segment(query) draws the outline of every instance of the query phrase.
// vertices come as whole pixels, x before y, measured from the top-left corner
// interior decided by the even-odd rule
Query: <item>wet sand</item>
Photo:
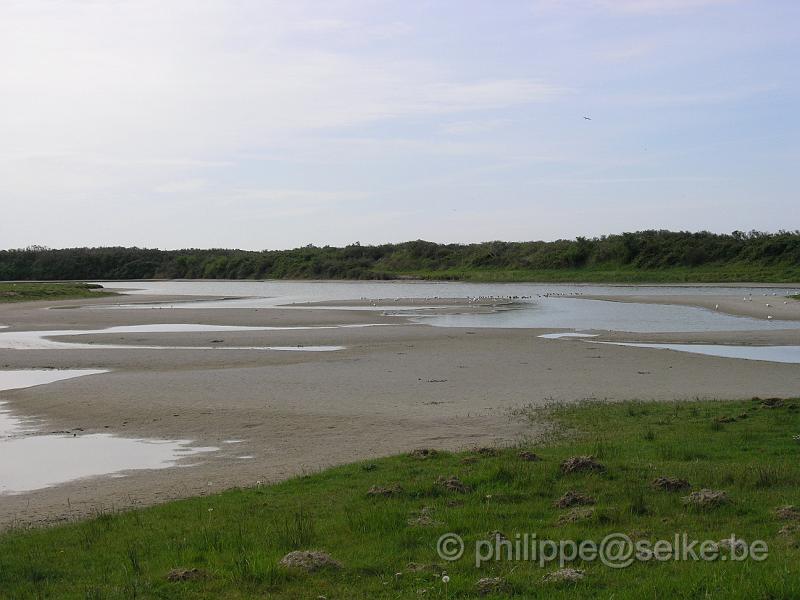
[[[13,330],[98,329],[111,326],[162,323],[197,323],[222,325],[303,326],[376,324],[380,327],[223,332],[94,334],[61,340],[124,345],[205,346],[214,343],[214,349],[120,349],[22,350],[0,349],[0,368],[79,368],[112,369],[109,373],[1,393],[6,407],[20,415],[37,417],[43,431],[73,431],[78,435],[109,433],[132,437],[194,440],[198,446],[219,446],[221,451],[186,460],[195,467],[129,472],[122,478],[98,477],[19,495],[0,497],[0,526],[49,523],[109,510],[216,492],[229,487],[255,485],[330,466],[404,451],[423,446],[451,449],[488,444],[509,444],[538,435],[543,429],[512,415],[523,407],[554,401],[645,399],[744,398],[755,396],[796,396],[800,388],[800,369],[795,365],[716,358],[665,351],[604,345],[581,339],[547,340],[536,336],[555,330],[441,328],[409,323],[406,319],[373,311],[323,308],[90,310],[77,308],[42,310],[49,306],[81,306],[85,301],[0,305],[0,322]],[[698,334],[603,334],[595,341],[714,341],[718,343],[796,343],[796,331]],[[342,345],[347,349],[323,353],[225,349],[231,346]],[[120,304],[120,297],[91,300],[92,304]],[[136,296],[135,302],[161,301],[165,298]]]

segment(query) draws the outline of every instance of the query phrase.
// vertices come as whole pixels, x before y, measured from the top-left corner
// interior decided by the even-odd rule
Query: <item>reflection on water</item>
[[[598,342],[603,344],[642,348],[662,349],[710,356],[795,364],[800,364],[800,346],[748,346],[701,344],[680,344],[646,343]]]
[[[121,438],[106,434],[78,435],[37,435],[30,423],[5,411],[0,409],[0,494],[26,492],[86,477],[111,474],[134,469],[159,469],[176,465],[181,459],[195,454],[217,450],[211,447],[191,447],[188,440],[153,440]],[[14,370],[0,372],[0,391],[25,388],[80,377],[101,374],[107,372],[103,370]]]

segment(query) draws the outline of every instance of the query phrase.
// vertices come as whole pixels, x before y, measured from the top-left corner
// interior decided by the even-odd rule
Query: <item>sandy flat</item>
[[[748,398],[752,396],[796,396],[800,387],[800,367],[792,365],[697,356],[667,351],[602,345],[589,340],[545,340],[536,336],[550,330],[441,328],[409,323],[406,319],[373,311],[322,308],[93,310],[80,308],[48,311],[47,306],[80,306],[83,302],[0,305],[0,323],[12,330],[95,330],[110,326],[161,323],[195,323],[229,325],[289,326],[378,325],[374,327],[197,333],[97,333],[79,337],[81,343],[130,345],[126,349],[0,350],[0,368],[107,368],[112,372],[2,394],[6,407],[21,415],[38,417],[43,431],[74,431],[79,435],[99,432],[146,438],[191,439],[201,446],[219,446],[221,451],[188,460],[196,466],[155,471],[132,471],[123,478],[95,478],[1,499],[0,527],[15,523],[46,523],[87,515],[99,509],[121,508],[274,480],[336,464],[372,458],[425,446],[454,449],[490,443],[509,444],[540,433],[538,428],[512,415],[521,408],[554,400],[569,402],[589,398],[613,400],[630,399]],[[595,341],[708,341],[746,343],[778,343],[798,334],[784,331],[763,333],[665,334],[605,334]],[[316,353],[228,349],[243,346],[294,346],[299,345],[342,345],[343,351]],[[136,345],[204,347],[214,343],[213,349],[136,349]],[[120,303],[120,298],[103,298],[90,303]],[[137,296],[136,302],[159,300]],[[244,440],[237,444],[223,444],[227,440]]]

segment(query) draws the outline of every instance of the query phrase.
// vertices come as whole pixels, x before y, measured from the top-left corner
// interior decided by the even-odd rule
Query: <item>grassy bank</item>
[[[548,412],[566,429],[546,443],[527,448],[542,460],[525,460],[518,448],[417,458],[407,455],[335,468],[275,485],[238,490],[120,514],[103,514],[87,522],[41,530],[9,532],[0,537],[0,590],[9,598],[469,598],[478,597],[478,580],[498,576],[492,597],[545,598],[608,598],[703,597],[800,598],[798,513],[776,514],[776,507],[800,503],[800,443],[792,438],[800,433],[799,402],[752,402],[587,404]],[[491,538],[495,530],[514,540],[516,534],[536,533],[539,539],[599,540],[617,531],[635,539],[672,540],[676,533],[687,533],[689,538],[720,540],[734,534],[747,541],[764,540],[770,547],[765,562],[714,562],[650,561],[615,570],[593,561],[570,565],[585,571],[585,579],[576,583],[545,583],[542,576],[558,567],[527,562],[490,561],[477,569],[473,563],[475,541]],[[342,567],[308,573],[279,566],[280,557],[298,548],[326,550]],[[448,564],[436,555],[436,541],[448,531],[464,538],[468,549],[462,559]],[[725,491],[728,499],[715,507],[687,506],[681,498],[702,487]],[[561,462],[574,455],[593,455],[604,471],[562,473]],[[650,483],[660,475],[687,479],[691,489],[670,492],[656,489]],[[553,505],[568,490],[591,496],[596,503],[571,509]],[[460,492],[436,483],[437,478],[455,476],[467,489]],[[369,496],[368,489],[383,486],[385,495]]]
[[[605,268],[519,270],[474,269],[470,270],[444,270],[391,273],[393,277],[429,280],[441,280],[487,282],[596,283],[629,283],[634,284],[655,283],[659,284],[684,283],[800,283],[800,268],[789,267],[721,266],[717,268],[700,268],[678,267],[655,269],[627,269]]]
[[[0,303],[18,302],[44,300],[57,300],[116,295],[112,292],[102,291],[102,286],[96,284],[78,283],[0,283]]]

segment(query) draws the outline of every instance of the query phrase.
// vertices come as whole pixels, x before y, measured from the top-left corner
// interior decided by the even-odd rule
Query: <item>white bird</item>
[[[768,315],[767,318],[769,320],[773,319],[773,316],[772,315]]]
[[[719,308],[719,304],[715,304],[715,310],[718,310]]]

